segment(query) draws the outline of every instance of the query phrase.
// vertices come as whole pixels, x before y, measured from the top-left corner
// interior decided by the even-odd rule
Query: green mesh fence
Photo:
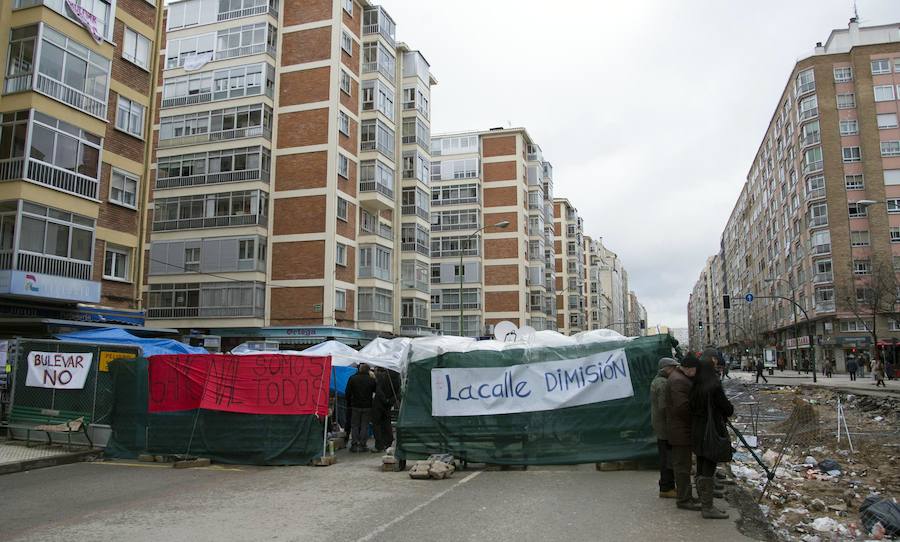
[[[148,361],[143,358],[131,361],[115,361],[110,364],[115,396],[112,414],[112,432],[105,454],[114,458],[134,458],[143,453],[163,455],[186,454],[203,457],[222,463],[265,465],[291,465],[304,464],[321,455],[324,422],[315,416],[271,415],[258,415],[213,411],[204,409],[165,413],[149,413],[147,409],[148,401]]]
[[[659,358],[671,355],[677,342],[667,334],[628,341],[555,348],[495,352],[448,353],[409,364],[406,389],[397,426],[398,456],[402,459],[423,457],[433,453],[449,453],[471,462],[514,465],[573,464],[620,460],[651,460],[657,456],[656,438],[650,423],[649,385],[657,372]],[[628,359],[634,392],[633,397],[549,411],[494,415],[450,417],[431,417],[431,368],[504,367],[528,363],[578,358],[623,347]]]

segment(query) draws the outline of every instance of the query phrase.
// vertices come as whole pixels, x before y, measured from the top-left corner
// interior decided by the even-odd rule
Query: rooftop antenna
[[[857,0],[852,0],[853,12],[854,19],[855,19],[858,23],[859,19],[857,4]]]

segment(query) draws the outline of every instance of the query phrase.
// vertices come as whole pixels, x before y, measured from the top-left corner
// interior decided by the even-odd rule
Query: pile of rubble
[[[755,393],[761,413],[792,413],[788,417],[772,415],[760,423],[756,453],[776,476],[768,481],[766,473],[749,452],[737,446],[731,469],[738,482],[756,498],[763,494],[759,507],[771,523],[779,540],[822,542],[836,540],[881,540],[900,534],[900,507],[892,498],[900,495],[900,401],[890,398],[851,395],[841,398],[853,446],[852,453],[845,434],[837,441],[837,394],[831,390],[784,388]],[[814,412],[814,418],[804,418],[802,430],[792,432],[789,427],[799,413]]]
[[[431,455],[428,459],[416,462],[409,471],[409,474],[412,479],[431,479],[438,480],[448,478],[452,476],[456,469],[453,456],[448,454],[439,454],[435,455]]]

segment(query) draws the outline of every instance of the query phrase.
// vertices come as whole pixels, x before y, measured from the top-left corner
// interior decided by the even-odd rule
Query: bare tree
[[[844,307],[853,313],[858,320],[862,322],[866,329],[867,333],[871,335],[874,355],[873,360],[878,354],[877,344],[878,336],[878,328],[877,324],[879,315],[891,315],[896,314],[898,291],[898,281],[892,264],[879,257],[870,263],[869,274],[854,275],[850,282],[852,287],[847,290],[850,294],[845,298]]]

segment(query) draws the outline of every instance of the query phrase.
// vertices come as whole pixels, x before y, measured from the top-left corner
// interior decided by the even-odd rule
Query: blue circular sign
[[[754,297],[752,293],[747,293],[745,297],[745,299],[748,303],[753,301]]]

